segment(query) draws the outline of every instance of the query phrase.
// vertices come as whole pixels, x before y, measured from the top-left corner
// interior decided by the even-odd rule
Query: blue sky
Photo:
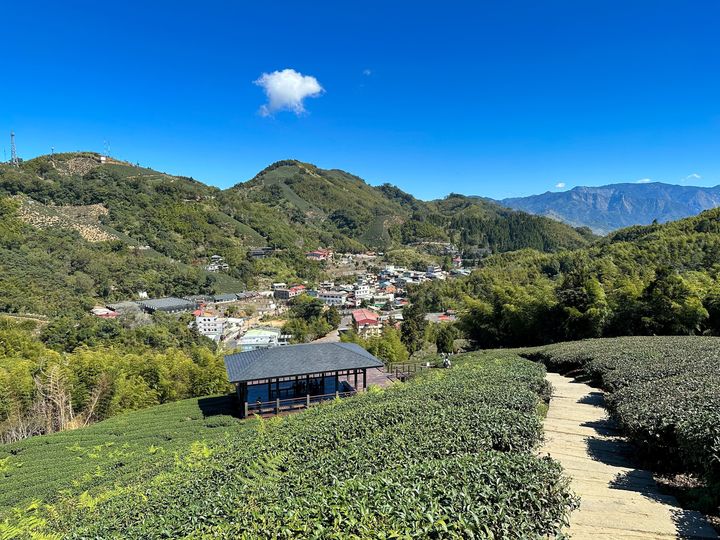
[[[9,152],[8,132],[15,129],[19,154],[26,158],[51,151],[100,150],[108,139],[112,155],[171,173],[184,174],[223,188],[248,179],[275,160],[292,158],[350,171],[373,183],[390,182],[422,198],[442,197],[451,191],[495,197],[515,196],[571,187],[647,179],[699,185],[720,185],[720,1],[593,1],[342,2],[148,1],[144,2],[5,2],[0,21],[0,47],[4,59],[0,79],[0,149]],[[254,83],[264,74],[286,69],[313,78],[323,91],[304,100],[304,111],[260,109],[267,101],[262,87]]]

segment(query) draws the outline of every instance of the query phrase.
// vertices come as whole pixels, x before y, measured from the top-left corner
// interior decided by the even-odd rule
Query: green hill
[[[463,326],[468,336],[484,347],[526,345],[604,336],[637,335],[720,334],[720,209],[713,209],[694,217],[666,224],[633,227],[618,231],[586,248],[556,253],[541,253],[530,249],[496,255],[483,261],[482,267],[467,279],[428,284],[414,291],[414,299],[430,311],[453,307],[464,311]]]
[[[297,232],[305,228],[316,229],[325,236],[324,245],[329,245],[327,235],[336,242],[349,239],[367,248],[386,248],[425,242],[448,242],[457,244],[460,249],[482,248],[495,252],[530,247],[545,251],[572,248],[586,245],[594,238],[586,231],[579,231],[558,222],[503,208],[492,201],[453,194],[444,199],[430,202],[421,201],[389,184],[373,187],[354,175],[338,170],[325,170],[294,160],[276,162],[246,183],[239,184],[224,194],[225,198],[263,203],[290,219]]]
[[[82,310],[94,302],[128,298],[143,290],[153,295],[222,292],[256,285],[259,279],[288,281],[320,278],[321,266],[305,260],[304,251],[326,246],[342,251],[407,248],[433,256],[443,255],[436,244],[453,244],[468,257],[529,247],[547,252],[587,245],[592,237],[552,220],[509,210],[485,200],[454,195],[439,201],[423,202],[390,185],[375,187],[344,171],[326,170],[294,160],[276,162],[249,181],[223,191],[186,177],[171,175],[86,152],[37,157],[16,167],[0,164],[0,199],[4,201],[2,219],[18,238],[7,235],[1,240],[0,276],[6,292],[0,299],[0,310],[52,314],[69,310]],[[202,270],[210,255],[222,255],[231,268],[224,274],[210,274]],[[262,246],[278,248],[268,261],[248,258],[249,248]],[[53,292],[44,298],[40,291],[48,290]]]

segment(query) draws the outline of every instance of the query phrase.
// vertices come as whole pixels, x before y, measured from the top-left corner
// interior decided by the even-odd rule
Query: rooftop
[[[352,311],[352,316],[355,322],[357,323],[366,322],[364,321],[376,322],[379,320],[379,316],[374,312],[370,310],[364,309],[360,309]]]
[[[383,363],[357,344],[349,343],[322,343],[318,344],[303,344],[237,353],[225,357],[225,364],[229,381],[233,383],[281,377],[287,377],[354,369],[381,368]]]
[[[251,328],[245,333],[243,337],[253,337],[270,336],[281,335],[281,329],[277,328],[267,327],[260,327],[256,328]]]
[[[167,298],[151,299],[141,301],[137,303],[146,309],[154,310],[173,309],[192,309],[195,307],[195,303],[184,299],[173,297],[165,297]]]

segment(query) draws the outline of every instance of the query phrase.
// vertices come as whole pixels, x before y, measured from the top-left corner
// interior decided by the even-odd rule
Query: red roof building
[[[329,259],[332,255],[332,251],[324,249],[319,249],[306,253],[306,258],[313,260],[321,261]]]
[[[378,314],[370,310],[364,309],[359,309],[352,312],[353,325],[358,335],[363,338],[380,335],[382,327]]]

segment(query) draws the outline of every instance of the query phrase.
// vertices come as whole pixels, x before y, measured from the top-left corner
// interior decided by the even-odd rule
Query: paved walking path
[[[546,441],[541,451],[560,462],[572,479],[572,490],[582,498],[580,508],[573,512],[568,532],[573,539],[664,539],[668,538],[717,539],[717,535],[700,513],[681,509],[675,498],[661,493],[650,472],[632,467],[632,448],[620,435],[612,421],[608,419],[604,406],[604,397],[602,392],[585,384],[557,374],[549,373],[547,377],[555,389],[544,426]]]

